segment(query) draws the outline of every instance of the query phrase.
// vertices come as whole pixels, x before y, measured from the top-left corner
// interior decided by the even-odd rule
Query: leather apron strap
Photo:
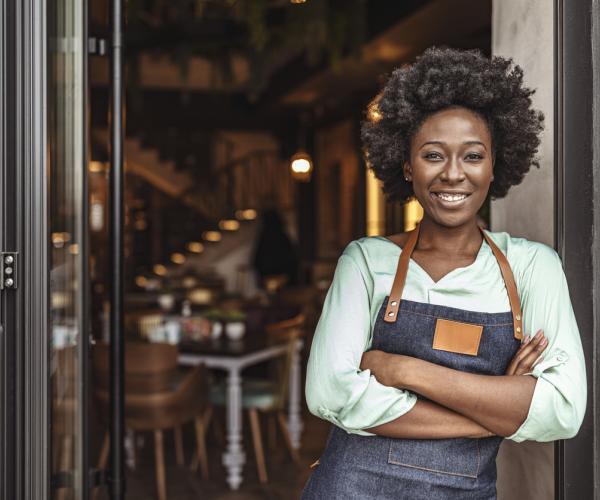
[[[417,242],[420,228],[420,222],[410,234],[406,243],[401,252],[396,273],[390,294],[384,317],[384,321],[391,323],[396,321],[399,310],[400,303],[408,269],[410,259]],[[485,232],[482,228],[478,226],[485,240],[491,248],[494,255],[499,265],[508,294],[513,320],[514,338],[521,340],[523,335],[522,328],[522,316],[519,297],[513,273],[505,256],[489,236]]]

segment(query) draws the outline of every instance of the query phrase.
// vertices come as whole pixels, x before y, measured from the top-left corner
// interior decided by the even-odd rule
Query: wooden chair
[[[196,445],[203,477],[208,479],[208,462],[205,441],[205,431],[211,416],[211,407],[208,402],[206,376],[203,365],[183,373],[177,369],[178,347],[167,344],[154,344],[138,342],[126,343],[125,356],[125,415],[126,427],[135,432],[152,431],[154,436],[156,482],[157,496],[159,500],[167,500],[163,440],[164,431],[173,429],[175,435],[176,459],[179,466],[184,464],[181,428],[184,423],[194,422],[196,433]],[[96,396],[103,406],[108,407],[109,350],[107,344],[97,344],[94,349],[94,369],[96,377]],[[106,468],[109,449],[108,433],[106,434],[99,461],[99,469]]]
[[[293,461],[298,463],[299,459],[296,451],[292,446],[285,414],[285,407],[288,393],[290,372],[297,340],[304,335],[305,318],[302,313],[292,318],[266,326],[266,331],[270,342],[277,343],[285,342],[287,346],[286,354],[282,357],[273,376],[267,379],[244,379],[242,383],[242,407],[248,411],[249,420],[257,466],[259,481],[264,484],[268,481],[260,423],[259,412],[275,417],[284,439],[285,444]],[[211,388],[210,395],[210,402],[215,405],[226,405],[226,390],[224,386],[219,385]]]

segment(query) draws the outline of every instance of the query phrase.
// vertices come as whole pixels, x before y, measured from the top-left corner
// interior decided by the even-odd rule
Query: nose
[[[440,175],[440,178],[446,182],[453,184],[459,183],[465,179],[465,175],[460,159],[453,155],[449,160],[444,166],[443,170]]]

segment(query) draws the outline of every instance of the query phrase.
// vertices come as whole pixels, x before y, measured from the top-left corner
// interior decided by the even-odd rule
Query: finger
[[[543,338],[543,334],[542,330],[538,330],[535,336],[532,338],[528,335],[523,342],[520,348],[512,359],[506,372],[507,375],[514,375],[517,367],[520,361],[528,355],[537,345]]]
[[[528,355],[519,361],[515,371],[515,375],[521,375],[530,372],[536,362],[548,345],[548,339],[544,337]]]
[[[531,337],[532,336],[528,335],[524,337],[523,341],[519,347],[519,348],[517,351],[517,353],[521,352],[526,348],[529,343],[531,339]]]
[[[540,343],[543,342],[544,338],[543,334],[538,333],[528,345],[516,354],[514,358],[514,368],[516,372],[520,364],[526,358],[539,347]]]
[[[530,353],[524,358],[519,361],[518,367],[524,368],[528,370],[535,364],[535,362],[541,355],[548,345],[548,339],[544,337]]]
[[[538,330],[535,336],[529,339],[529,340],[525,345],[525,342],[517,352],[513,359],[518,362],[525,357],[536,348],[537,345],[543,340],[544,336],[542,330]]]
[[[524,338],[522,343],[509,364],[505,373],[505,375],[514,375],[515,370],[518,362],[518,354],[524,350],[531,340],[531,337],[528,333]]]

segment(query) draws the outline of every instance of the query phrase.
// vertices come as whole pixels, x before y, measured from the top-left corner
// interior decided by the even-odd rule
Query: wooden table
[[[227,370],[227,389],[226,406],[227,446],[223,456],[223,463],[227,470],[227,481],[231,489],[237,490],[243,481],[242,470],[246,460],[242,439],[242,370],[248,367],[286,354],[288,343],[274,344],[267,344],[266,339],[260,339],[259,336],[252,335],[239,341],[230,341],[225,338],[200,342],[182,342],[179,346],[180,351],[179,360],[180,365],[193,366],[203,364],[209,368]],[[299,339],[296,343],[291,368],[289,383],[288,424],[292,446],[296,449],[300,448],[303,424],[301,418],[301,373],[300,352],[304,342]]]

